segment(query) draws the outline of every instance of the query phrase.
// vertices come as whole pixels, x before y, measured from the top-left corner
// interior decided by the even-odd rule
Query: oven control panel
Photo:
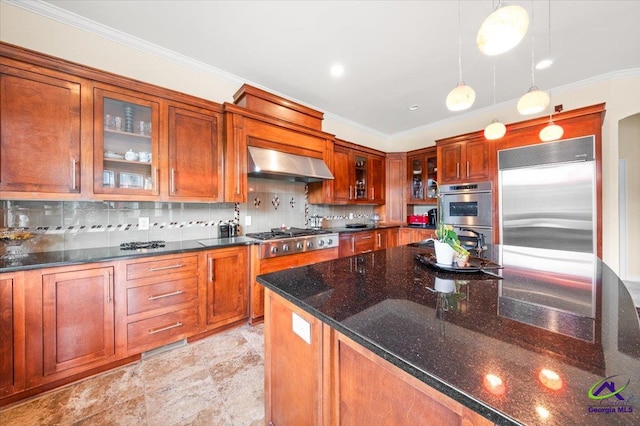
[[[321,235],[298,237],[286,238],[275,240],[265,241],[260,243],[260,259],[269,258],[288,255],[292,255],[305,252],[334,248],[339,246],[339,234],[335,233]]]

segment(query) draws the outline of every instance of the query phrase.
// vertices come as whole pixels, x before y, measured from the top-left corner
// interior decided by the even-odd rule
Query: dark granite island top
[[[501,246],[491,246],[491,259],[502,265],[501,279],[479,272],[462,274],[442,271],[416,261],[416,254],[432,252],[427,247],[409,245],[258,276],[258,282],[381,357],[425,383],[498,424],[585,425],[640,424],[640,323],[629,294],[620,279],[600,260],[587,254]],[[453,294],[437,290],[456,288]]]

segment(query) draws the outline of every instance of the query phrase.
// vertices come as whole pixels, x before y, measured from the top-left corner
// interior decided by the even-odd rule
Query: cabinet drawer
[[[133,280],[151,277],[164,276],[168,274],[186,272],[193,272],[197,275],[198,258],[195,254],[194,256],[188,256],[162,259],[145,262],[133,263],[127,265],[126,272],[126,280]]]
[[[138,287],[131,288],[127,289],[127,314],[130,315],[172,305],[174,305],[196,299],[198,295],[197,286],[197,277],[169,281]]]
[[[166,344],[189,336],[193,334],[197,331],[197,306],[192,307],[128,324],[127,327],[127,341],[128,349],[146,350]]]
[[[354,250],[355,254],[358,254],[366,252],[373,251],[374,247],[375,240],[373,232],[361,232],[354,235]]]

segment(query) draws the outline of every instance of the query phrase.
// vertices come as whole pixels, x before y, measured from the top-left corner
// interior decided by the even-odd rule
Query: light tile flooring
[[[0,426],[48,425],[159,425],[163,426],[178,425],[221,425],[264,425],[264,392],[263,325],[252,326],[244,325],[171,350],[144,358],[140,361],[118,368],[50,392],[44,395],[4,409],[0,413]]]

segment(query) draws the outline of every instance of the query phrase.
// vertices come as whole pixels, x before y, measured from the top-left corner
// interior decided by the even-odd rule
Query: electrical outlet
[[[245,226],[250,226],[252,222],[252,220],[251,216],[246,216],[245,219]]]
[[[138,224],[138,229],[141,230],[149,230],[150,224],[150,222],[149,217],[139,217]]]

